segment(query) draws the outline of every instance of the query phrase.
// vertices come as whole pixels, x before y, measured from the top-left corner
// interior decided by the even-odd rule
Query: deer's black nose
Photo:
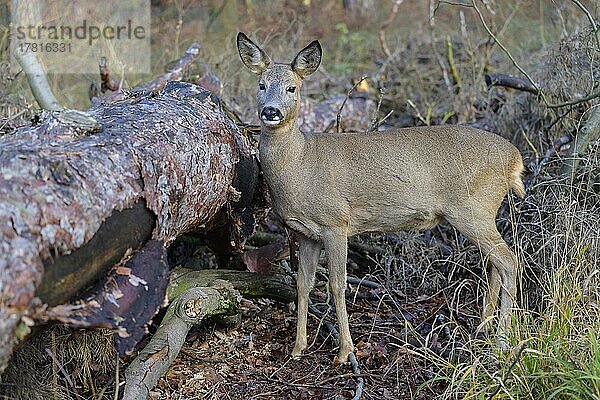
[[[264,107],[262,110],[261,115],[261,119],[265,120],[266,121],[280,121],[284,118],[280,110],[276,108],[272,107]]]

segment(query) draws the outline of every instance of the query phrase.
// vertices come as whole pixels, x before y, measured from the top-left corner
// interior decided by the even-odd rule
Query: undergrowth
[[[435,364],[439,371],[425,386],[441,381],[448,385],[443,397],[449,399],[600,399],[600,311],[598,307],[600,296],[600,267],[598,260],[600,249],[600,215],[593,177],[599,165],[595,148],[575,182],[554,179],[541,182],[530,188],[524,207],[519,214],[519,219],[526,219],[537,229],[514,233],[519,237],[515,240],[517,253],[529,255],[523,263],[523,287],[521,297],[522,308],[514,313],[510,330],[507,334],[508,349],[500,352],[491,334],[487,340],[463,336],[464,344],[452,357],[443,358],[424,348],[415,349],[415,353]],[[537,264],[528,264],[534,258]]]

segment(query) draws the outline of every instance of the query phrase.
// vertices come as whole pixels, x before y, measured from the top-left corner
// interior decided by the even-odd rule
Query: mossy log
[[[173,270],[168,291],[169,298],[173,299],[159,327],[148,344],[129,365],[125,373],[124,400],[140,400],[147,399],[149,392],[168,369],[183,345],[187,334],[193,325],[201,324],[207,317],[235,313],[240,295],[251,297],[264,297],[286,302],[295,301],[296,291],[291,278],[282,276],[261,276],[251,272],[223,270],[194,270],[178,267]]]

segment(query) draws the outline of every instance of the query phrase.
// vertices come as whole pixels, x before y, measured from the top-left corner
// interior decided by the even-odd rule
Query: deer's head
[[[237,45],[239,54],[244,65],[259,76],[257,96],[258,108],[258,115],[262,124],[272,130],[282,128],[297,119],[300,103],[300,90],[303,78],[313,73],[319,66],[322,56],[322,49],[318,41],[311,42],[308,46],[301,50],[290,64],[272,62],[269,56],[258,46],[249,39],[244,33],[240,32],[237,37]]]

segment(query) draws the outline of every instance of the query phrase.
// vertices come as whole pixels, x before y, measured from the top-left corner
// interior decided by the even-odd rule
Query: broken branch
[[[169,307],[159,327],[148,344],[131,363],[125,372],[124,400],[138,400],[147,399],[149,392],[168,369],[172,362],[177,356],[191,327],[202,322],[206,317],[232,313],[236,310],[239,295],[230,283],[218,280],[210,287],[199,287],[188,289],[176,298]]]
[[[529,92],[537,95],[540,91],[528,81],[518,77],[507,74],[491,73],[485,75],[485,81],[488,88],[494,86],[499,86],[506,87],[518,90],[523,91]]]
[[[336,118],[336,133],[341,133],[341,114],[344,107],[348,99],[352,93],[360,83],[366,79],[367,79],[367,76],[362,76],[359,81],[357,81],[347,93],[346,96],[339,109]]]

